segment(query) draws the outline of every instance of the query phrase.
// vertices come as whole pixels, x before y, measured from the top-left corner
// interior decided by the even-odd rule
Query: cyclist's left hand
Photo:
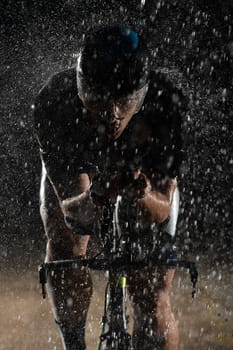
[[[133,175],[131,183],[126,187],[123,191],[127,196],[133,199],[140,199],[144,197],[150,192],[152,188],[151,183],[147,176],[139,170],[133,172]]]
[[[98,175],[93,178],[92,183],[90,188],[91,194],[93,200],[96,205],[104,205],[107,201],[112,199],[116,197],[119,193],[120,181],[119,177],[115,175],[105,174],[104,173]]]

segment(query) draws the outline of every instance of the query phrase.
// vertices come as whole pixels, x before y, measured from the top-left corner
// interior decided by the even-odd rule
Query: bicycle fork
[[[102,327],[101,334],[99,338],[99,342],[97,350],[132,350],[131,340],[131,336],[127,333],[127,324],[128,322],[126,312],[126,278],[124,275],[116,276],[116,274],[110,274],[109,282],[106,287],[105,300],[104,315],[102,321]]]

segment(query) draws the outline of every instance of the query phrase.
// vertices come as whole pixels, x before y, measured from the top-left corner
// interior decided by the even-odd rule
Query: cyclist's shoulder
[[[184,115],[187,111],[187,107],[188,105],[187,100],[181,89],[180,89],[170,80],[168,75],[160,72],[152,72],[148,89],[148,91],[143,104],[143,107],[140,113],[144,122],[151,130],[153,134],[163,133],[167,130],[174,126],[180,126]]]
[[[59,104],[66,104],[73,98],[77,96],[77,92],[76,75],[75,66],[66,70],[56,73],[51,76],[40,90],[35,100],[35,109],[45,110]]]
[[[171,81],[169,74],[159,71],[152,71],[150,77],[149,89],[147,94],[146,101],[149,105],[161,110],[167,110],[186,109],[188,101],[181,88],[177,87],[174,82]]]

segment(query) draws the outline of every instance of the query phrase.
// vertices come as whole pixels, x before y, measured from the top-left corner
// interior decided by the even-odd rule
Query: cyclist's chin
[[[119,128],[113,131],[111,131],[107,132],[107,137],[110,139],[114,140],[120,137],[120,136],[123,132],[125,128],[121,127],[119,127]]]

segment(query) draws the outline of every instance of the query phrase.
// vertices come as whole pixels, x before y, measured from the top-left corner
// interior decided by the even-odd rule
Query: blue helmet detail
[[[137,32],[123,25],[115,25],[111,26],[103,27],[89,34],[85,39],[80,62],[80,66],[82,70],[83,75],[96,91],[100,91],[106,89],[110,92],[111,96],[124,96],[133,91],[142,87],[148,82],[149,72],[149,62],[147,49],[145,44]]]
[[[122,28],[121,29],[121,33],[126,36],[127,36],[128,41],[129,45],[129,49],[131,49],[131,53],[135,50],[137,49],[139,43],[139,39],[138,34],[134,31],[128,28],[124,27]]]
[[[110,53],[113,59],[120,60],[129,59],[136,50],[138,47],[139,43],[139,39],[138,34],[134,31],[126,27],[121,27],[119,33],[115,38],[110,38],[114,40],[110,45]]]

